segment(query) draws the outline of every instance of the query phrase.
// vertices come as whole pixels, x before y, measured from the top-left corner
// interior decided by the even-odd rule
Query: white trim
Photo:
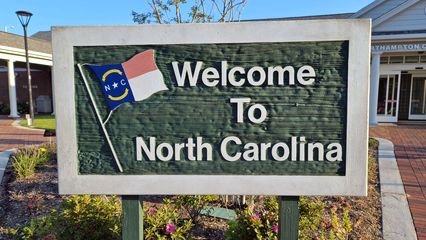
[[[388,103],[387,105],[387,100],[389,92],[389,81],[390,77],[389,75],[385,75],[387,76],[386,79],[387,79],[386,84],[386,95],[385,99],[386,97],[385,102],[385,115],[387,115],[388,105],[387,107]],[[379,78],[380,80],[380,77]]]
[[[409,7],[420,1],[418,0],[410,0],[400,4],[400,5],[394,8],[388,12],[377,18],[373,20],[372,26],[373,28],[379,25],[390,18],[403,11]]]
[[[426,63],[411,63],[407,64],[380,64],[380,66],[381,72],[398,71],[405,71],[426,70]],[[424,68],[422,69],[415,69],[417,68]]]
[[[374,1],[357,12],[350,17],[353,18],[357,18],[368,12],[376,7],[380,5],[387,0],[377,0],[375,1]]]
[[[407,41],[414,40],[412,41],[420,40],[424,40],[425,37],[426,39],[426,33],[420,33],[416,34],[401,34],[383,35],[372,35],[372,39],[373,41],[388,40],[402,40]],[[374,42],[373,42],[374,44],[376,43]]]
[[[11,60],[15,62],[26,62],[26,60],[25,56],[20,56],[7,53],[1,53],[0,51],[0,59],[9,60]],[[52,66],[52,60],[48,60],[35,58],[33,57],[29,57],[29,62],[33,64],[37,64],[41,65]]]
[[[0,52],[7,53],[15,54],[23,56],[25,56],[25,49],[15,48],[14,47],[2,46],[0,44]],[[51,60],[52,58],[52,54],[51,54],[40,52],[29,50],[28,53],[30,57],[39,58],[47,60]]]
[[[15,48],[11,47],[4,46],[0,46],[0,59],[9,60],[20,62],[26,62],[25,51],[24,49]],[[52,66],[52,54],[45,53],[34,51],[29,50],[29,59],[30,63],[44,65],[48,66]]]
[[[17,108],[17,100],[16,83],[15,74],[14,61],[8,60],[7,63],[8,86],[9,104],[10,112],[9,117],[14,118],[20,117],[19,116]]]
[[[368,111],[370,42],[371,21],[366,19],[347,20],[279,21],[230,23],[165,25],[145,25],[114,27],[110,26],[100,27],[52,27],[54,62],[54,76],[62,76],[55,80],[58,156],[59,186],[59,194],[84,193],[99,194],[200,194],[299,195],[354,195],[365,196],[367,192]],[[75,109],[74,69],[73,46],[127,45],[215,43],[281,42],[329,41],[349,40],[348,81],[347,134],[346,176],[261,176],[225,175],[78,175]]]
[[[370,97],[369,95],[370,100],[369,105],[369,124],[372,125],[377,125],[378,122],[377,117],[378,95],[379,90],[380,70],[381,70],[380,66],[380,62],[381,52],[372,52],[371,61],[370,82]]]
[[[397,122],[399,115],[399,107],[400,97],[400,93],[401,77],[401,71],[399,71],[398,74],[398,81],[397,94],[397,98],[396,102],[397,100],[396,109],[396,116],[395,118]]]

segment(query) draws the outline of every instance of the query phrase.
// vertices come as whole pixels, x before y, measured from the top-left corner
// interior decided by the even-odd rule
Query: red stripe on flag
[[[127,79],[130,80],[130,79],[158,69],[158,68],[155,63],[154,56],[154,50],[150,49],[140,53],[136,55],[129,60],[121,64],[125,72]]]

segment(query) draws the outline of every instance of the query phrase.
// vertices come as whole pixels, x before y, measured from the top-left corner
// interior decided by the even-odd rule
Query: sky
[[[34,13],[29,25],[29,35],[33,34],[38,31],[43,31],[50,30],[51,26],[103,25],[125,25],[134,24],[132,20],[132,11],[141,12],[148,12],[147,0],[120,0],[118,1],[106,0],[0,0],[1,4],[0,13],[0,31],[6,31],[17,34],[23,34],[22,27],[15,13],[18,10],[24,10]],[[256,19],[273,18],[329,14],[355,12],[372,2],[371,0],[281,0],[248,0],[248,4],[242,13],[241,19]]]

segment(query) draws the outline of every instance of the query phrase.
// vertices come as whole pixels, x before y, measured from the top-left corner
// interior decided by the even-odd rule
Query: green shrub
[[[51,152],[44,146],[40,147],[34,146],[29,147],[21,148],[11,157],[11,165],[16,175],[17,179],[25,179],[34,174],[36,167],[43,165],[51,158]]]
[[[321,223],[323,219],[324,215],[324,210],[326,206],[322,201],[322,197],[313,198],[309,198],[301,197],[299,204],[300,217],[299,224],[299,235],[300,239],[312,239],[312,236],[315,235],[321,230]]]
[[[226,239],[233,240],[244,240],[249,239],[268,240],[277,239],[278,227],[278,203],[275,197],[267,197],[265,200],[265,204],[264,208],[260,210],[260,212],[255,212],[252,204],[243,210],[237,210],[237,219],[229,222],[229,227],[225,234]]]
[[[50,214],[46,216],[31,220],[28,225],[14,229],[0,229],[0,233],[15,237],[15,239],[53,239],[70,240],[97,239],[101,240],[106,239],[120,239],[121,231],[121,207],[120,202],[117,197],[113,196],[108,198],[106,196],[74,195],[62,200],[59,210],[52,210]],[[181,240],[190,239],[189,231],[192,226],[191,220],[184,220],[173,203],[169,200],[165,200],[163,205],[158,208],[151,208],[145,211],[144,224],[144,233],[145,239],[154,240]]]
[[[56,160],[56,144],[54,143],[43,143],[39,149],[43,152],[45,158],[45,162],[52,161]]]
[[[49,215],[31,220],[27,226],[21,227],[13,235],[18,239],[58,239],[69,240],[98,239],[119,239],[121,231],[120,229],[121,223],[121,207],[120,202],[116,196],[108,198],[104,196],[74,195],[69,197],[65,197],[62,201],[60,210],[53,210]]]
[[[24,114],[29,114],[29,104],[27,103],[18,103],[17,105],[17,109],[19,113]]]
[[[8,114],[10,113],[10,109],[8,104],[4,103],[0,103],[0,114]]]
[[[184,210],[190,217],[193,223],[198,224],[200,219],[201,211],[219,200],[219,196],[215,195],[179,195],[173,198],[173,200],[177,208],[180,208]]]
[[[64,198],[61,204],[62,211],[54,214],[55,222],[55,235],[62,239],[87,239],[87,236],[91,236],[92,239],[115,239],[120,237],[121,215],[121,207],[120,202],[117,197],[113,196],[109,198],[104,196],[74,195],[73,196]]]
[[[169,239],[176,240],[181,240],[190,239],[189,231],[192,226],[192,220],[183,220],[182,216],[178,212],[178,210],[175,205],[172,204],[171,200],[165,199],[163,205],[159,208],[150,208],[145,211],[144,224],[144,235],[145,239],[150,240],[165,240]]]
[[[377,140],[373,138],[369,138],[369,139],[368,143],[369,147],[374,147],[374,148],[378,147],[379,143]]]
[[[347,239],[352,229],[348,207],[337,208],[337,207],[328,208],[324,202],[323,198],[319,197],[315,198],[301,197],[299,204],[300,217],[299,220],[299,239],[337,239],[342,240]],[[235,240],[256,239],[260,240],[267,239],[277,239],[278,233],[278,202],[276,197],[266,197],[264,207],[259,210],[254,211],[252,206],[237,212],[237,220],[229,222],[229,228],[225,234],[226,239]]]
[[[299,205],[300,211],[299,239],[319,239],[323,240],[332,239],[344,240],[349,238],[349,235],[352,231],[352,226],[349,214],[349,210],[348,206],[337,206],[337,204],[333,202],[328,202],[329,204],[321,197],[314,198],[301,198]]]
[[[25,179],[34,174],[36,166],[37,160],[33,156],[32,152],[30,150],[26,149],[20,149],[12,158],[11,165],[16,175],[17,180],[18,179]]]

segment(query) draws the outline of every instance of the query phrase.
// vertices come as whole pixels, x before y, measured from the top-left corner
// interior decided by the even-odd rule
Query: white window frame
[[[426,74],[417,74],[413,73],[411,78],[410,89],[409,108],[409,120],[426,120],[426,113],[424,114],[412,114],[411,111],[412,100],[413,88],[413,82],[414,78],[423,77],[425,78],[424,93],[423,91],[424,96],[423,97],[424,101],[426,101]]]
[[[400,93],[401,75],[401,71],[382,71],[379,78],[379,80],[381,76],[387,76],[386,93],[386,101],[388,100],[389,82],[390,79],[389,76],[397,76],[396,81],[397,81],[397,85],[396,94],[397,94],[396,99],[397,102],[396,107],[396,112],[395,116],[388,116],[387,111],[388,104],[386,102],[385,105],[385,114],[377,114],[377,118],[378,122],[383,122],[396,123],[398,120],[399,105]]]

